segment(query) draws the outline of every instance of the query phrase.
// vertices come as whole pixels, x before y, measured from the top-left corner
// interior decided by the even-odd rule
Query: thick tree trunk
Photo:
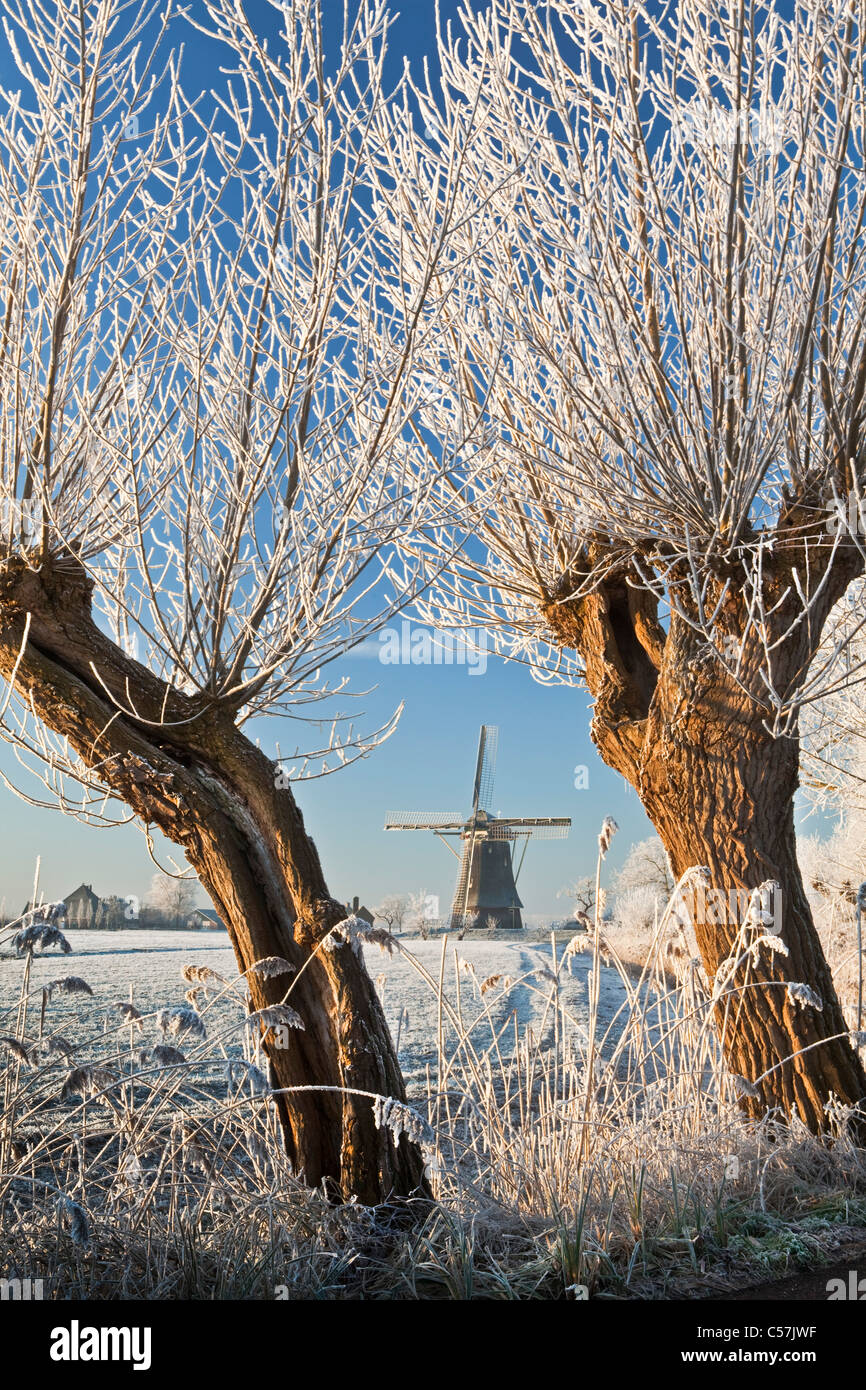
[[[790,954],[773,954],[764,946],[741,963],[715,1010],[730,1070],[751,1084],[741,1104],[753,1116],[773,1107],[800,1116],[814,1132],[827,1128],[826,1107],[833,1097],[852,1106],[866,1099],[866,1074],[853,1047],[806,898],[796,858],[793,798],[799,781],[797,737],[775,738],[766,729],[771,711],[755,696],[765,652],[752,634],[753,650],[744,651],[736,680],[689,623],[675,614],[667,631],[658,623],[653,598],[622,574],[609,576],[591,595],[575,601],[567,597],[573,578],[545,604],[545,616],[559,641],[577,649],[585,660],[588,687],[596,700],[591,734],[603,758],[634,786],[667,851],[677,877],[697,865],[709,869],[709,890],[688,899],[698,945],[711,985],[720,966],[732,955],[751,891],[770,880],[780,885],[773,903],[778,919],[762,930],[780,935]],[[803,622],[775,663],[777,688],[793,690],[807,671],[816,630]],[[724,607],[719,626],[735,644],[747,626],[739,597]],[[780,632],[789,632],[793,615],[781,589],[787,578],[779,574],[766,606],[775,610]],[[822,1006],[798,1002],[787,986],[808,985]],[[847,581],[841,574],[827,588],[827,608]],[[740,936],[740,949],[760,932]]]
[[[852,1105],[866,1097],[866,1076],[849,1042],[847,1028],[804,891],[796,856],[794,796],[798,783],[798,742],[792,738],[772,738],[764,728],[762,714],[740,691],[727,690],[715,660],[696,661],[692,635],[675,623],[669,652],[647,724],[645,755],[641,763],[640,797],[667,850],[677,878],[692,866],[706,866],[712,891],[686,895],[700,952],[710,981],[733,952],[745,956],[715,1010],[730,1070],[757,1086],[759,1096],[743,1098],[743,1107],[755,1115],[775,1106],[798,1116],[816,1133],[827,1125],[825,1106],[832,1095]],[[772,924],[740,934],[751,891],[768,880],[780,885],[771,898]],[[763,946],[751,957],[744,948],[760,934],[780,935],[790,955],[773,954]],[[789,997],[788,984],[807,984],[820,1001],[821,1009]]]
[[[421,1155],[415,1146],[375,1127],[372,1100],[349,1093],[358,1090],[405,1100],[402,1078],[379,999],[354,945],[315,950],[346,911],[329,896],[317,853],[289,788],[277,788],[273,764],[236,727],[233,710],[173,690],[111,643],[92,621],[90,582],[74,560],[56,562],[37,574],[13,559],[0,574],[0,669],[48,727],[66,737],[87,766],[147,824],[154,824],[185,851],[228,929],[240,970],[268,956],[284,957],[295,971],[274,977],[247,975],[254,1009],[280,1002],[295,977],[290,1001],[305,1024],[282,1049],[272,1029],[265,1039],[274,1087],[344,1088],[293,1091],[278,1098],[287,1151],[297,1171],[311,1186],[325,1183],[331,1195],[373,1203],[426,1190]],[[26,615],[30,613],[30,632],[22,649]]]

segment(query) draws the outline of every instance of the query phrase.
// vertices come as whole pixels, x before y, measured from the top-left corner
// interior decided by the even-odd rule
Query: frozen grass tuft
[[[434,1060],[408,1102],[370,1095],[377,1122],[421,1145],[436,1202],[393,1208],[332,1207],[293,1172],[284,1152],[262,1041],[268,1028],[303,1026],[290,1003],[292,970],[272,957],[252,969],[288,977],[284,1003],[250,1015],[244,979],[227,981],[208,967],[186,966],[178,976],[178,993],[191,984],[205,996],[200,1010],[179,1002],[145,1013],[131,1001],[105,1006],[75,974],[30,990],[30,961],[3,963],[22,977],[0,1041],[0,1223],[10,1268],[43,1279],[50,1298],[565,1298],[639,1298],[707,1294],[831,1257],[841,1240],[866,1225],[866,1156],[849,1137],[850,1112],[834,1106],[829,1137],[815,1138],[797,1121],[747,1121],[737,1104],[756,1084],[726,1072],[713,1023],[714,999],[735,989],[754,952],[783,956],[757,910],[712,988],[686,939],[657,919],[642,970],[625,965],[599,925],[564,942],[551,938],[548,961],[519,975],[479,974],[447,937],[434,974],[398,938],[388,938],[433,994],[438,1022]],[[623,1002],[613,1017],[601,1017],[597,989],[604,969],[616,972]],[[578,954],[587,965],[586,1012],[576,1013],[573,972]],[[527,990],[540,1006],[534,1027],[520,1027],[515,1000]],[[60,1000],[76,1014],[67,1040],[51,1029]],[[373,938],[342,923],[335,934],[353,945]],[[793,986],[802,1007],[818,1007],[810,993]]]

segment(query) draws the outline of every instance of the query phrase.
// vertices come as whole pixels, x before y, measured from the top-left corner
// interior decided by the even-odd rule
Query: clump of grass
[[[370,1095],[377,1122],[422,1144],[436,1203],[398,1208],[333,1207],[293,1172],[284,1152],[262,1042],[267,1027],[303,1025],[290,1003],[294,973],[285,961],[269,957],[251,969],[288,979],[284,1002],[250,1016],[243,979],[228,982],[207,967],[185,966],[177,990],[192,983],[205,997],[200,1010],[183,1002],[144,1014],[130,1001],[106,1006],[78,976],[67,975],[31,991],[30,952],[21,964],[20,987],[0,1040],[0,1224],[10,1265],[42,1280],[54,1298],[573,1298],[587,1288],[595,1298],[641,1298],[726,1288],[831,1256],[842,1234],[866,1226],[866,1160],[849,1135],[849,1112],[836,1106],[830,1136],[816,1138],[795,1120],[746,1121],[737,1104],[738,1081],[725,1068],[712,1019],[716,992],[737,990],[737,972],[756,950],[776,950],[758,918],[746,922],[731,959],[710,983],[685,942],[671,970],[669,923],[662,917],[642,971],[626,968],[596,922],[564,946],[551,938],[549,958],[515,977],[499,973],[480,979],[444,937],[437,979],[395,938],[389,938],[435,993],[438,1019],[436,1062],[408,1103]],[[603,968],[618,981],[622,1005],[604,1024],[599,1004]],[[50,1030],[58,1000],[77,1014],[73,1043]],[[541,1004],[539,1026],[520,1028],[516,1002],[526,990]],[[585,988],[577,1006],[563,979],[576,971]],[[365,941],[360,929],[341,934],[346,944]],[[598,869],[614,832],[608,825]]]

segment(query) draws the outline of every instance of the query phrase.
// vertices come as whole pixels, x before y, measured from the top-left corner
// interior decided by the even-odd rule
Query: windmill
[[[462,929],[476,914],[484,919],[495,918],[497,927],[519,929],[522,925],[520,913],[523,905],[518,895],[516,881],[522,865],[529,839],[557,839],[566,837],[571,824],[570,818],[518,818],[495,816],[490,813],[498,740],[497,726],[485,725],[481,728],[474,783],[471,814],[466,818],[457,813],[436,813],[414,812],[388,817],[385,830],[433,831],[457,857],[460,865],[450,918],[452,929]],[[515,872],[511,847],[523,841],[519,863]],[[448,843],[449,837],[462,840],[462,852]]]

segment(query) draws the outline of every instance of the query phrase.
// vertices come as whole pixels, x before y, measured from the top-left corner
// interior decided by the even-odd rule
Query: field
[[[107,1008],[116,1001],[132,1002],[144,1016],[170,1005],[182,1004],[188,985],[181,974],[186,965],[206,965],[232,980],[237,970],[225,932],[153,931],[134,930],[114,932],[70,930],[67,935],[74,954],[68,958],[53,951],[33,957],[30,985],[35,991],[70,973],[82,976],[94,991],[92,1009]],[[487,1046],[494,1031],[502,1034],[501,1049],[512,1050],[515,1024],[521,1034],[531,1028],[543,1048],[551,1043],[555,1024],[541,974],[552,965],[550,942],[449,938],[443,957],[442,939],[406,939],[406,950],[437,983],[443,967],[448,994],[460,1009],[464,1021]],[[376,982],[394,1038],[399,1037],[399,1058],[410,1091],[424,1087],[427,1067],[435,1062],[438,1012],[437,995],[399,947],[392,956],[370,945],[364,947],[368,970]],[[562,979],[562,1002],[577,1023],[588,1021],[587,976],[592,963],[587,955],[575,955]],[[81,996],[60,995],[51,1003],[51,1029],[75,1040],[80,1026]],[[606,1028],[625,1000],[624,988],[616,970],[603,970],[598,1017]],[[17,1003],[23,963],[8,951],[0,959],[0,1013]],[[230,1031],[238,1013],[225,1001],[214,1006],[221,1026],[228,1030],[223,1044],[229,1052],[240,1050],[239,1033]],[[516,981],[506,993],[496,987],[485,993],[483,1008],[479,986],[496,975]],[[447,1016],[444,1021],[445,1045],[450,1049],[456,1033]]]
[[[657,948],[641,979],[621,966],[610,946],[512,939],[397,939],[392,954],[366,945],[367,965],[380,991],[419,1122],[436,1200],[410,1217],[385,1208],[333,1207],[298,1181],[285,1162],[262,1056],[245,1025],[244,991],[223,933],[68,932],[72,953],[0,958],[3,1251],[0,1270],[49,1281],[50,1297],[243,1297],[406,1298],[641,1298],[709,1296],[830,1260],[864,1236],[866,1177],[861,1151],[847,1138],[845,1112],[835,1115],[835,1144],[773,1119],[747,1125],[721,1058],[698,971],[688,963],[674,984]],[[195,1003],[194,1026],[174,1028],[159,1011]],[[140,1017],[120,1017],[115,1004],[131,1004]]]

